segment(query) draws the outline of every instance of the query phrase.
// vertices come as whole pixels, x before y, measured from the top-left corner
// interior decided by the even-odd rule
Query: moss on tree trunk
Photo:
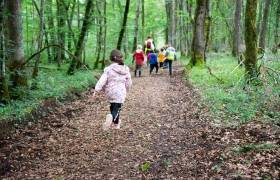
[[[257,4],[257,0],[247,0],[245,18],[245,43],[246,47],[245,56],[245,63],[244,61],[245,66],[246,78],[248,82],[252,80],[252,79],[256,79],[258,75],[257,64],[257,42],[256,23],[256,16]]]
[[[191,56],[192,56],[191,60],[189,64],[190,67],[196,66],[200,66],[205,64],[205,58],[204,54],[205,48],[205,30],[206,22],[205,24],[206,9],[207,1],[205,0],[197,0],[197,5],[195,14],[194,29],[193,34],[192,47]]]

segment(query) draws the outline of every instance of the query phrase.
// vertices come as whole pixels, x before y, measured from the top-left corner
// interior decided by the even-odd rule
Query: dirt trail
[[[109,107],[104,96],[100,95],[94,99],[89,95],[61,107],[56,107],[54,111],[37,123],[30,123],[24,127],[19,127],[14,135],[2,141],[0,145],[0,158],[2,165],[0,165],[0,178],[9,179],[55,179],[59,178],[72,179],[176,179],[221,177],[228,178],[238,177],[242,171],[241,177],[245,176],[254,177],[262,176],[258,170],[258,165],[244,170],[238,166],[238,157],[226,156],[236,144],[243,142],[238,136],[242,131],[246,132],[246,127],[240,130],[227,128],[225,129],[214,127],[207,123],[207,108],[199,107],[197,93],[182,80],[182,68],[177,64],[175,68],[175,76],[170,79],[166,72],[159,75],[148,76],[146,71],[142,78],[133,78],[133,85],[121,113],[122,125],[120,130],[111,130],[107,132],[102,131],[101,127]],[[276,161],[268,170],[271,177],[276,177],[279,172],[279,166]],[[279,157],[279,151],[272,150],[273,157],[264,159],[265,162]],[[232,141],[237,139],[241,141]]]

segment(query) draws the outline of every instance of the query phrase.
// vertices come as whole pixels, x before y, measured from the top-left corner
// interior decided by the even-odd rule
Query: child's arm
[[[95,86],[95,91],[99,92],[100,91],[102,90],[107,82],[107,78],[108,79],[106,68],[104,71],[104,72],[98,81]]]

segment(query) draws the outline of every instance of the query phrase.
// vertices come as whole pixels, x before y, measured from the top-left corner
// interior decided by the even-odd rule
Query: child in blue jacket
[[[148,58],[150,66],[150,75],[155,67],[156,69],[156,75],[158,72],[159,67],[158,64],[158,56],[156,52],[151,52],[150,54],[149,52]]]

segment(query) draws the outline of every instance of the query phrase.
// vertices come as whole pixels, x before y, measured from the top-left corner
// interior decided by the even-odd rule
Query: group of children
[[[160,49],[160,52],[156,49],[149,46],[149,43],[145,43],[146,45],[143,52],[141,45],[138,45],[136,50],[133,55],[133,60],[135,63],[135,69],[134,74],[136,78],[137,74],[137,71],[140,78],[141,74],[142,67],[145,63],[145,56],[147,60],[147,64],[148,64],[150,68],[148,73],[152,74],[153,70],[155,69],[157,75],[159,68],[162,70],[168,66],[169,70],[169,74],[171,77],[172,73],[172,64],[173,60],[176,60],[176,52],[174,48],[169,45]]]
[[[119,117],[121,109],[126,97],[127,91],[131,88],[132,82],[130,72],[128,67],[124,64],[124,60],[121,51],[115,49],[110,52],[110,59],[112,62],[112,64],[104,69],[104,73],[102,74],[95,87],[95,90],[93,96],[97,93],[103,91],[106,95],[110,104],[110,114],[107,114],[105,122],[103,124],[103,129],[106,130],[110,127],[117,129],[121,128],[120,127],[121,121]],[[156,50],[151,38],[149,36],[146,42],[145,41],[144,51],[142,50],[142,46],[138,45],[137,49],[133,55],[133,60],[134,58],[136,66],[135,69],[135,76],[137,76],[137,71],[140,78],[141,74],[141,69],[144,63],[147,56],[147,61],[150,67],[150,75],[153,71],[155,67],[157,74],[160,66],[161,70],[168,64],[169,70],[169,74],[172,75],[172,61],[176,59],[175,49],[173,47],[169,46],[165,48],[161,48],[159,52]]]

